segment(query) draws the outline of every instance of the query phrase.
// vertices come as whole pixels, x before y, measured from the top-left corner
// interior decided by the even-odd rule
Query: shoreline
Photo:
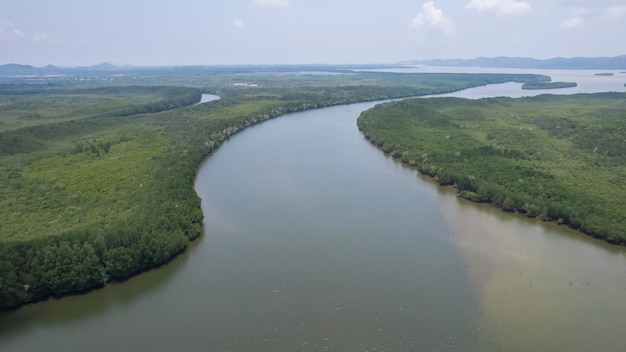
[[[471,194],[464,194],[464,192],[475,193],[457,189],[455,184],[442,184],[437,175],[424,170],[417,165],[413,165],[403,160],[401,156],[396,156],[391,152],[384,151],[382,147],[373,142],[367,134],[363,130],[359,129],[363,136],[370,144],[383,153],[404,166],[416,171],[418,174],[428,178],[439,187],[448,189],[451,193],[455,193],[456,197],[465,199],[473,203],[486,204],[505,213],[521,216],[531,220],[554,224],[560,226],[564,226],[583,235],[614,245],[622,247],[626,247],[626,239],[618,238],[611,238],[596,234],[589,233],[558,220],[547,220],[542,218],[541,215],[534,216],[530,216],[525,213],[514,210],[507,210],[500,204],[495,203],[490,200],[472,199]]]

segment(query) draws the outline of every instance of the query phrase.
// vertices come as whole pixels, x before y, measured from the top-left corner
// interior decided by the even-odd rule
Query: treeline
[[[362,114],[358,120],[358,126],[369,140],[386,152],[436,179],[441,185],[454,185],[459,191],[459,195],[473,201],[490,203],[505,210],[561,223],[612,243],[626,244],[626,175],[626,121],[618,116],[626,109],[626,98],[623,93],[605,93],[593,95],[545,96],[518,99],[500,98],[473,100],[450,98],[414,99],[378,106]]]
[[[576,87],[578,83],[574,82],[530,82],[522,84],[522,89],[530,90],[549,89],[556,89]]]
[[[162,97],[159,101],[133,105],[113,110],[98,116],[104,117],[109,116],[127,116],[148,113],[154,113],[181,107],[191,105],[200,101],[202,94],[200,90],[192,88],[180,87],[156,86],[158,87],[108,87],[102,88],[109,94],[124,94],[124,91],[139,91],[154,95],[159,95]]]
[[[202,217],[199,199],[190,185],[193,181],[193,170],[182,156],[185,152],[176,148],[168,149],[168,139],[160,137],[160,132],[149,126],[149,121],[137,120],[129,124],[119,118],[122,129],[135,129],[132,133],[124,132],[107,140],[88,140],[77,144],[63,156],[52,157],[54,164],[38,170],[32,165],[5,167],[0,175],[6,177],[0,188],[0,194],[8,196],[0,202],[5,211],[0,228],[3,237],[0,241],[0,308],[5,309],[50,296],[82,291],[102,285],[111,280],[119,280],[163,263],[184,249],[188,241],[201,233]],[[75,169],[67,172],[66,167]]]
[[[110,127],[115,124],[121,124],[117,121],[114,122],[101,119],[87,119],[83,120],[73,120],[49,124],[45,124],[0,132],[0,156],[6,156],[16,154],[23,154],[35,152],[45,148],[51,141],[60,140],[74,136],[82,135],[100,129]]]
[[[84,95],[102,94],[107,95],[127,95],[131,96],[144,95],[153,101],[125,106],[111,106],[103,112],[94,109],[88,114],[89,118],[85,119],[82,115],[70,120],[58,122],[42,121],[37,125],[8,130],[0,131],[0,156],[22,153],[31,153],[46,147],[47,141],[65,139],[71,136],[80,135],[121,123],[120,121],[112,122],[102,118],[136,115],[146,113],[154,113],[189,105],[199,102],[202,94],[199,89],[180,87],[109,87],[82,89],[54,89],[50,91],[40,88],[27,88],[21,86],[1,92],[8,95],[26,95],[33,94],[46,95],[53,100],[55,92],[64,96],[73,94]],[[31,112],[29,116],[35,115]]]
[[[100,286],[111,280],[120,280],[167,261],[186,247],[187,241],[201,233],[202,216],[199,200],[192,187],[193,173],[174,151],[167,153],[168,140],[160,136],[162,129],[152,123],[150,117],[119,117],[127,112],[151,112],[194,103],[200,99],[200,91],[196,89],[171,87],[134,87],[83,89],[62,89],[42,92],[40,86],[33,91],[22,88],[6,94],[25,95],[26,100],[41,99],[28,94],[42,94],[53,100],[56,91],[65,98],[70,92],[84,94],[129,95],[148,102],[133,106],[114,109],[85,118],[80,115],[69,121],[48,123],[0,132],[0,203],[3,214],[0,218],[0,309],[6,309],[50,296],[83,291]]]
[[[44,234],[40,236],[23,240],[18,238],[0,241],[0,308],[5,309],[50,296],[83,291],[102,285],[111,280],[120,280],[165,262],[186,248],[188,240],[200,235],[203,216],[199,208],[200,201],[189,185],[192,179],[173,172],[171,168],[182,170],[189,169],[174,155],[170,153],[162,162],[150,181],[141,185],[145,192],[139,193],[137,201],[142,203],[142,208],[131,210],[131,217],[119,216],[101,223],[89,223],[82,227],[76,227],[53,236]]]

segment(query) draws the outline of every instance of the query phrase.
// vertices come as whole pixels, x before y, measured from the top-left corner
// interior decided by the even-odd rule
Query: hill
[[[48,65],[43,67],[36,67],[29,65],[25,65],[12,63],[10,64],[0,65],[0,76],[10,76],[33,75],[65,74],[80,72],[107,72],[124,70],[125,68],[106,63],[91,66],[79,67],[60,67],[52,65]]]
[[[4,65],[0,65],[0,75],[24,75],[35,74],[40,70],[30,65],[12,64],[6,64]]]

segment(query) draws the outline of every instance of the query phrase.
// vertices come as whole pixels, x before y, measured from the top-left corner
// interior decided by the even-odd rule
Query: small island
[[[595,76],[614,76],[614,73],[608,72],[604,72],[606,73],[596,73]]]
[[[522,85],[522,89],[530,90],[545,89],[553,89],[570,88],[578,86],[576,82],[527,82]]]

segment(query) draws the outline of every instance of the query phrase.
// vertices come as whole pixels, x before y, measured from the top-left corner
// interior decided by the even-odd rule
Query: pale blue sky
[[[541,58],[583,56],[614,56],[626,54],[624,35],[626,31],[626,0],[435,0],[431,1],[383,0],[228,0],[221,1],[181,0],[172,1],[122,0],[93,1],[86,0],[0,0],[0,64],[19,63],[41,66],[48,64],[63,66],[90,65],[106,62],[118,64],[147,65],[271,64],[320,63],[394,63],[400,60],[442,58],[471,58],[481,56],[521,56]]]

